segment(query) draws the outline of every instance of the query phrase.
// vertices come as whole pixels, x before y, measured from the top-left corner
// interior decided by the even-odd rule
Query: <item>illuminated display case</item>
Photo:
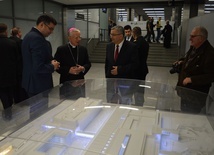
[[[17,155],[69,155],[73,154],[78,155],[146,155],[214,155],[214,123],[213,114],[214,92],[212,88],[208,95],[191,90],[181,88],[177,88],[164,84],[133,80],[115,79],[87,79],[67,82],[18,104],[7,110],[2,112],[0,131],[0,154]]]

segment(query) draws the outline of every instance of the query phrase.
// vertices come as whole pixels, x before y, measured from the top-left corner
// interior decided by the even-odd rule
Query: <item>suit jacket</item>
[[[126,78],[131,79],[135,77],[134,75],[136,70],[137,70],[138,64],[138,53],[136,45],[134,43],[124,40],[123,44],[121,48],[116,62],[115,63],[114,57],[115,45],[114,43],[110,43],[106,46],[106,50],[105,69],[105,74],[106,78]],[[112,75],[111,72],[113,66],[118,66],[118,75]]]
[[[54,57],[56,60],[60,62],[60,67],[57,71],[60,75],[60,83],[62,83],[66,81],[81,79],[84,79],[84,75],[88,72],[91,66],[91,63],[89,59],[88,53],[86,48],[82,46],[78,46],[78,48],[77,49],[72,51],[72,48],[68,43],[57,48],[57,50]],[[77,75],[69,74],[69,71],[70,67],[76,66],[76,63],[84,67],[85,69],[85,71],[83,72],[79,72],[81,73]],[[70,51],[68,46],[70,46],[71,51]],[[78,61],[77,63],[77,59],[78,57]]]
[[[188,58],[191,53],[192,49],[192,46],[187,53],[186,57],[183,62],[181,72],[180,72],[178,81],[177,85],[180,86],[192,89],[206,93],[208,93],[210,87],[212,82],[214,82],[214,68],[213,70],[214,62],[214,49],[208,41],[205,41],[197,50],[195,55],[192,61],[187,64],[189,65],[186,65],[188,61]],[[191,77],[192,83],[185,86],[182,84],[184,79],[187,77]]]
[[[139,36],[141,37],[138,37],[136,41],[134,43],[137,45],[138,51],[139,66],[137,71],[136,72],[136,79],[143,80],[145,80],[146,76],[148,73],[147,58],[148,58],[149,46],[148,42],[145,40],[143,36]]]
[[[129,41],[134,42],[134,39],[132,35],[131,38]],[[125,39],[127,39],[127,38],[126,36]],[[127,41],[128,41],[129,40],[127,40]]]
[[[0,81],[0,87],[2,88],[14,86],[16,85],[17,71],[18,62],[17,57],[18,53],[18,49],[15,41],[8,39],[6,36],[0,35],[0,47],[1,51],[0,62],[0,74],[1,72]]]
[[[37,94],[49,89],[53,87],[53,83],[52,74],[54,71],[54,67],[51,63],[52,58],[53,60],[52,54],[52,50],[50,44],[41,33],[36,28],[32,28],[30,32],[26,34],[23,40],[22,45],[23,66],[23,73],[22,84],[23,88],[27,91],[28,94]]]
[[[18,73],[17,73],[19,80],[19,82],[21,82],[22,72],[22,50],[21,52],[22,39],[19,38],[15,36],[11,36],[10,39],[14,40],[16,43],[18,47],[18,53],[17,57],[18,61]]]

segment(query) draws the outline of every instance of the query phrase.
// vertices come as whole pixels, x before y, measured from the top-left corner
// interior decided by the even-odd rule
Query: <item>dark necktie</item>
[[[116,47],[114,59],[116,61],[118,57],[119,51],[119,45],[116,45]]]

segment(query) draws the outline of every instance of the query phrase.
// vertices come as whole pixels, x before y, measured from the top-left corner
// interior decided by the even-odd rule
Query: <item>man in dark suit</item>
[[[136,45],[138,49],[138,53],[139,65],[137,72],[136,70],[136,75],[135,79],[141,80],[140,81],[135,83],[136,85],[136,90],[134,94],[135,101],[135,105],[140,106],[142,106],[144,102],[144,87],[140,87],[139,85],[145,85],[146,75],[147,75],[149,71],[148,70],[147,61],[149,49],[149,44],[144,38],[142,35],[142,32],[140,27],[134,27],[133,30],[133,36],[135,40],[134,42]]]
[[[138,51],[139,67],[137,71],[135,79],[144,80],[146,79],[146,75],[148,74],[148,70],[147,61],[149,49],[149,44],[144,38],[142,35],[142,32],[140,27],[134,27],[133,30],[133,36],[135,40],[134,42],[137,46]]]
[[[18,48],[18,53],[17,58],[19,62],[19,66],[17,66],[19,71],[17,74],[17,84],[14,90],[14,102],[17,103],[18,103],[26,99],[27,97],[27,95],[25,91],[22,87],[22,67],[23,69],[22,64],[22,50],[21,52],[22,38],[21,40],[22,34],[21,29],[19,27],[15,27],[11,29],[11,34],[10,39],[14,40],[17,44]]]
[[[125,27],[124,25],[125,39],[125,40],[133,42],[134,40],[133,36],[132,35],[132,29],[130,25],[126,25]]]
[[[108,78],[131,79],[134,78],[137,70],[138,64],[138,53],[136,45],[132,42],[124,40],[124,30],[122,26],[116,26],[111,29],[111,31],[110,35],[112,42],[107,45],[106,50],[105,71],[105,77]],[[132,94],[129,91],[131,86],[127,88],[126,86],[119,87],[118,82],[118,80],[109,80],[111,79],[107,80],[107,95],[106,93],[107,102],[122,104],[131,104],[132,100],[131,98]]]
[[[68,37],[69,43],[66,44],[58,47],[56,53],[54,57],[59,63],[60,61],[60,67],[57,71],[60,75],[60,83],[64,83],[66,81],[82,79],[84,79],[84,75],[88,72],[91,66],[91,63],[89,59],[88,53],[86,48],[80,45],[79,44],[81,40],[81,34],[79,29],[74,28],[70,28],[68,32]]]
[[[30,97],[49,89],[53,87],[53,84],[52,73],[59,68],[59,64],[60,63],[55,60],[53,60],[52,54],[52,50],[50,44],[50,43],[44,38],[49,36],[53,31],[57,23],[55,19],[49,15],[45,14],[42,14],[37,20],[36,27],[33,27],[29,33],[27,33],[23,40],[22,45],[23,67],[23,72],[22,85]]]
[[[112,42],[107,45],[106,48],[105,70],[105,77],[108,78],[124,78],[131,79],[133,78],[138,66],[138,53],[136,45],[134,43],[124,40],[124,30],[122,26],[116,26],[112,28],[111,31],[110,35]],[[118,51],[117,49],[118,46]]]
[[[16,84],[17,72],[20,72],[17,67],[18,65],[18,61],[17,57],[18,53],[18,49],[15,41],[8,39],[7,34],[7,25],[0,23],[0,47],[1,51],[0,62],[0,74],[1,72],[0,81],[0,98],[2,102],[4,110],[12,106],[13,102],[13,96],[14,88]]]

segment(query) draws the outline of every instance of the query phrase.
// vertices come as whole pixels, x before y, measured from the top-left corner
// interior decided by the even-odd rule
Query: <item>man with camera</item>
[[[214,49],[207,39],[208,38],[208,34],[207,30],[203,27],[199,26],[195,27],[194,27],[190,35],[190,44],[191,46],[187,53],[185,57],[174,63],[174,68],[169,71],[172,72],[179,72],[178,82],[177,83],[178,88],[177,86],[178,96],[179,94],[183,100],[183,95],[189,91],[184,91],[187,90],[182,88],[187,88],[202,92],[206,94],[208,94],[210,86],[211,86],[212,82],[214,82],[214,68],[213,70],[214,62]],[[203,99],[202,102],[204,102],[206,98]],[[186,94],[185,97],[187,96]]]

